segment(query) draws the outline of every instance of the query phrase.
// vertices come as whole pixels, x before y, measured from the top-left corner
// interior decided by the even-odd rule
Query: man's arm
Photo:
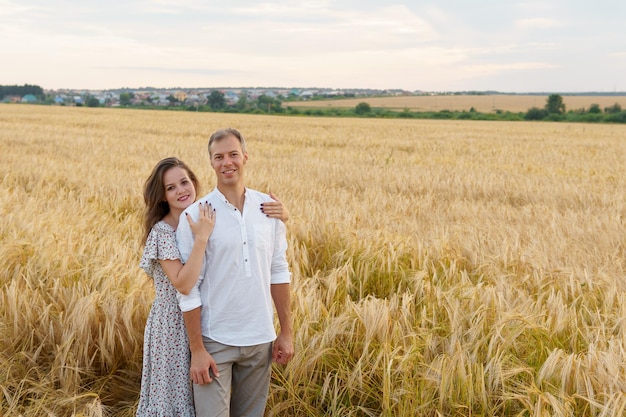
[[[213,358],[207,351],[203,344],[201,328],[201,306],[192,310],[183,313],[184,320],[190,344],[191,357],[190,374],[192,381],[197,384],[207,384],[213,381],[211,374],[215,377],[219,377],[219,373],[216,362]]]
[[[275,362],[285,365],[291,360],[294,354],[293,333],[291,318],[291,310],[290,287],[289,283],[283,284],[271,284],[271,292],[279,320],[280,330],[278,336],[273,345],[272,358]]]
[[[280,221],[276,221],[274,252],[272,258],[271,274],[272,278],[271,293],[275,308],[278,316],[280,328],[277,338],[273,345],[272,357],[274,361],[280,364],[287,364],[292,358],[294,354],[293,333],[291,314],[290,282],[291,276],[286,256],[287,247],[286,230],[284,223]]]

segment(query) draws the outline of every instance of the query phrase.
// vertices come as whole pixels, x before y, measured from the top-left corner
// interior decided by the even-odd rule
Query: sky
[[[531,1],[483,0],[338,0],[334,1],[238,0],[0,0],[0,85],[36,84],[45,89],[190,88],[244,87],[401,89],[411,91],[493,91],[518,93],[535,92],[626,92],[626,0],[553,0]]]

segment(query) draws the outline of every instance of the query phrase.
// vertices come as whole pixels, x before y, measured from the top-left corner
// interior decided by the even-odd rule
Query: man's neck
[[[217,187],[219,191],[223,194],[226,199],[241,212],[243,212],[243,210],[245,199],[245,186],[230,187],[226,187],[218,185]]]

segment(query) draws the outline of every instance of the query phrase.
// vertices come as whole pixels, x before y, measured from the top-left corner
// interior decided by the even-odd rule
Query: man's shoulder
[[[250,198],[256,200],[264,201],[268,201],[272,200],[269,194],[256,190],[248,188],[246,188],[246,198]]]

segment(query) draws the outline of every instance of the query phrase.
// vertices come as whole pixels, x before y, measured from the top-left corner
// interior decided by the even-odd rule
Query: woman
[[[144,218],[144,233],[145,249],[139,265],[154,280],[155,298],[146,323],[144,338],[141,392],[136,416],[170,416],[193,417],[195,413],[189,375],[189,346],[182,314],[178,306],[177,292],[187,294],[195,284],[202,268],[203,256],[210,235],[215,224],[215,210],[208,204],[200,204],[199,218],[195,221],[187,215],[195,239],[188,262],[182,265],[180,253],[176,245],[175,233],[181,213],[195,201],[199,187],[196,175],[179,159],[171,157],[162,160],[155,166],[144,186],[145,213]],[[272,195],[276,201],[263,204],[260,208],[266,215],[286,221],[289,216],[287,209]]]

